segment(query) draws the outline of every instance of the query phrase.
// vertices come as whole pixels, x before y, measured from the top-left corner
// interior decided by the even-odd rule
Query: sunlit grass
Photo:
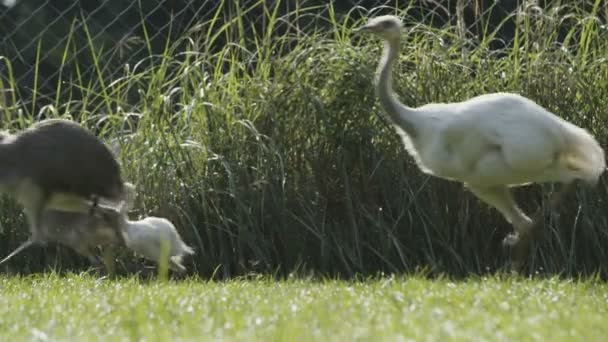
[[[608,317],[608,286],[593,281],[571,282],[554,279],[534,280],[495,277],[453,282],[445,279],[427,280],[421,277],[369,279],[363,282],[294,280],[277,282],[263,278],[222,282],[210,282],[193,279],[172,283],[142,282],[132,279],[110,281],[74,275],[63,278],[51,274],[46,276],[0,278],[0,337],[4,340],[81,340],[212,341],[223,340],[262,341],[395,341],[399,340],[432,341],[440,340],[477,341],[544,341],[601,340],[608,332],[605,322]]]

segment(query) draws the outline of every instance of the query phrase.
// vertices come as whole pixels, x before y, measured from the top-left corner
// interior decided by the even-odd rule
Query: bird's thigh
[[[521,229],[527,227],[532,222],[519,207],[515,201],[511,192],[507,186],[498,186],[486,187],[468,184],[467,186],[471,192],[477,196],[481,200],[497,209],[505,218],[509,223],[514,224],[516,228]]]
[[[30,232],[36,240],[38,237],[40,228],[39,226],[42,212],[46,199],[44,192],[38,187],[33,185],[20,188],[18,196],[18,200],[24,208],[24,212],[28,221]]]

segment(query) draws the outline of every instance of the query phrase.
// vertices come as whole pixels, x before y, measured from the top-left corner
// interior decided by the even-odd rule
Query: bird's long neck
[[[412,109],[399,102],[392,88],[392,69],[394,62],[399,57],[400,43],[399,38],[386,40],[384,44],[383,56],[378,66],[376,74],[376,92],[381,104],[390,117],[394,124],[399,125],[410,138],[415,139],[419,133],[415,123],[415,117]]]

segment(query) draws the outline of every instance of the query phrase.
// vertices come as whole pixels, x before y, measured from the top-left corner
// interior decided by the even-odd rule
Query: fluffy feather
[[[194,250],[183,242],[174,225],[168,219],[157,217],[147,217],[143,219],[135,221],[125,220],[123,224],[123,229],[126,245],[131,249],[137,253],[148,259],[159,263],[161,255],[161,248],[163,241],[167,241],[169,249],[168,254],[170,258],[169,266],[173,271],[183,272],[187,269],[181,264],[184,255],[194,255]]]

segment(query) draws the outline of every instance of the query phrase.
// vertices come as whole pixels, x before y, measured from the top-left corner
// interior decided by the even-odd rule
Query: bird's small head
[[[368,24],[366,24],[355,31],[359,31],[370,32],[380,35],[383,39],[395,39],[400,37],[402,26],[402,21],[398,17],[391,15],[384,15],[369,19]]]

